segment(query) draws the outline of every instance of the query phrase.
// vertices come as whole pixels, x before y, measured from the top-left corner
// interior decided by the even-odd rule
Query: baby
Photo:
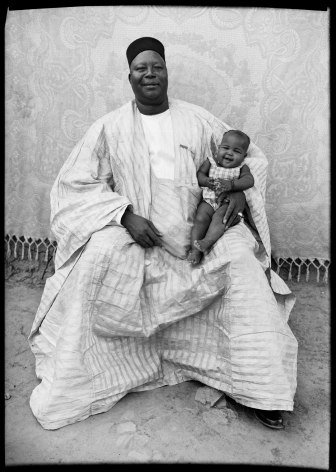
[[[250,142],[250,138],[244,133],[238,130],[230,130],[223,134],[222,141],[218,149],[215,160],[211,157],[204,162],[197,173],[198,183],[203,189],[203,199],[198,206],[194,224],[191,233],[191,249],[188,255],[187,260],[194,265],[199,263],[204,252],[210,250],[214,243],[224,234],[225,226],[223,223],[223,218],[225,214],[229,203],[228,196],[230,192],[246,190],[254,186],[254,179],[249,168],[244,162]],[[236,218],[232,224],[237,224]]]

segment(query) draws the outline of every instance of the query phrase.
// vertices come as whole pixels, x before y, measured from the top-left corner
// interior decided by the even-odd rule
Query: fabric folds
[[[296,384],[296,364],[297,342],[287,323],[294,299],[285,283],[272,271],[270,286],[264,272],[270,264],[270,243],[264,203],[267,161],[261,151],[252,143],[246,160],[255,178],[255,186],[245,194],[257,232],[257,239],[243,221],[227,231],[198,266],[192,266],[185,260],[194,215],[201,195],[196,176],[197,170],[212,151],[210,143],[218,145],[227,126],[201,108],[178,100],[170,100],[176,160],[174,182],[154,178],[151,172],[146,142],[137,108],[133,101],[104,117],[94,124],[63,166],[52,190],[52,228],[57,238],[58,246],[55,275],[48,280],[29,337],[29,342],[36,359],[36,373],[41,382],[32,392],[30,403],[33,413],[45,429],[56,429],[109,409],[127,393],[155,388],[194,379],[225,392],[244,405],[266,409],[292,410]],[[164,234],[164,248],[142,249],[117,221],[127,205],[136,213],[151,220]]]

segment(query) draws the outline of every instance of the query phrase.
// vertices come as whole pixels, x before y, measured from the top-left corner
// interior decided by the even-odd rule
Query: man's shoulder
[[[126,115],[131,109],[131,102],[127,102],[127,103],[103,115],[95,120],[91,125],[88,130],[89,134],[93,132],[98,133],[106,126],[113,126],[113,124],[118,122],[122,116]]]
[[[103,124],[119,119],[120,117],[126,113],[131,111],[131,100],[123,105],[109,112],[98,119],[97,121]]]
[[[210,112],[204,108],[202,106],[179,99],[174,98],[169,100],[172,106],[173,106],[183,111],[188,112],[206,121],[212,121],[216,119],[216,117]]]

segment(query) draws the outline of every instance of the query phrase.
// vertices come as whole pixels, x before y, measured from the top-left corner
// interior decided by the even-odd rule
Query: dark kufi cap
[[[154,38],[150,37],[142,37],[132,42],[128,47],[126,51],[126,54],[129,66],[135,57],[140,53],[147,50],[151,50],[156,52],[161,55],[161,56],[165,61],[164,47],[162,43],[158,40]]]

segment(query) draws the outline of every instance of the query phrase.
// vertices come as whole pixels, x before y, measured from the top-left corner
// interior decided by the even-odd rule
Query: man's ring
[[[244,217],[242,212],[238,212],[238,214],[237,215],[241,218],[243,219]]]

